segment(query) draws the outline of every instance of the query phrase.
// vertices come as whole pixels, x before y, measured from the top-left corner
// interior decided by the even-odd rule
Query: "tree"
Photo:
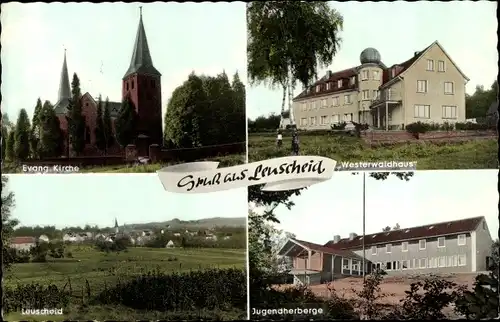
[[[40,115],[43,105],[42,107],[42,102],[40,98],[38,98],[37,101],[34,112],[32,122],[32,126],[30,136],[30,140],[31,154],[34,158],[38,158],[39,156],[38,146],[40,139]]]
[[[248,131],[251,132],[258,132],[265,131],[274,130],[279,127],[280,121],[281,116],[274,113],[272,113],[267,116],[260,116],[258,117],[254,120],[248,120]]]
[[[105,145],[105,153],[106,155],[109,148],[110,147],[114,145],[114,139],[110,110],[109,100],[110,99],[106,98],[103,115],[103,130]]]
[[[246,92],[245,85],[241,81],[238,73],[236,72],[233,76],[231,87],[232,88],[233,108],[230,119],[230,130],[227,134],[231,133],[231,142],[242,142],[246,140]]]
[[[2,161],[6,159],[7,142],[9,135],[13,128],[13,124],[10,121],[7,113],[3,113],[2,115],[1,113],[1,123],[2,129],[1,127],[1,132],[2,142],[1,140],[2,148]]]
[[[476,85],[475,91],[473,95],[466,94],[466,118],[484,118],[487,114],[488,110],[492,103],[496,102],[497,98],[498,88],[498,83],[496,79],[491,86],[490,89],[486,90],[483,85]]]
[[[116,138],[119,144],[124,147],[133,142],[137,136],[137,132],[138,116],[132,101],[128,97],[123,100],[121,108],[118,115],[115,123],[116,129]]]
[[[41,157],[59,157],[63,152],[63,143],[64,137],[61,129],[59,120],[50,101],[45,101],[39,115],[39,132],[40,134],[38,146],[38,152]]]
[[[399,223],[395,223],[397,224],[391,229],[393,230],[397,230],[401,229]]]
[[[15,134],[13,130],[11,130],[8,135],[8,137],[6,143],[5,157],[6,161],[11,162],[15,161],[14,144],[15,146]]]
[[[382,232],[386,232],[391,231],[391,227],[390,226],[386,226],[386,227],[382,229]]]
[[[81,98],[82,96],[80,86],[80,81],[76,73],[74,73],[71,85],[72,89],[72,97],[70,101],[69,109],[68,114],[68,129],[71,147],[74,153],[78,155],[82,153],[85,147],[85,129],[86,125],[81,104]]]
[[[96,147],[101,151],[105,151],[106,149],[106,143],[105,139],[104,126],[103,109],[101,96],[99,94],[98,103],[97,101],[96,123],[95,133]]]
[[[2,251],[4,255],[2,258],[2,269],[9,269],[13,259],[9,256],[5,256],[11,254],[9,251],[11,238],[15,227],[19,222],[15,219],[11,217],[11,210],[15,205],[14,192],[7,190],[8,177],[1,175],[2,185],[1,197],[2,205],[1,203],[2,226],[1,230],[2,232],[1,236],[2,238]]]
[[[22,161],[28,159],[30,152],[30,138],[31,128],[29,119],[27,113],[25,109],[21,109],[17,120],[16,127],[14,133],[14,155],[17,160]]]
[[[206,126],[215,127],[210,118],[208,120],[202,117],[208,113],[207,96],[203,88],[203,82],[201,78],[192,73],[184,83],[179,87],[175,89],[168,103],[167,111],[165,117],[165,141],[170,143],[174,148],[181,148],[198,147],[202,145],[201,141],[202,133],[208,132],[202,127]],[[213,134],[208,136],[213,138]]]
[[[340,39],[338,35],[343,26],[343,18],[337,11],[331,8],[328,3],[319,1],[306,2],[298,1],[276,1],[272,2],[252,2],[247,4],[247,22],[248,36],[247,47],[248,75],[251,84],[266,83],[273,88],[278,86],[283,90],[282,113],[285,109],[286,94],[288,93],[288,103],[290,111],[293,92],[297,81],[307,88],[312,80],[317,77],[318,67],[330,65],[340,46]]]

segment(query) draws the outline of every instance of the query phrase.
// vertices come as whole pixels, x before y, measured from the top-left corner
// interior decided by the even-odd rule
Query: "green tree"
[[[101,96],[100,94],[98,100],[97,104],[96,121],[95,136],[96,142],[96,146],[100,151],[104,151],[104,153],[106,149],[106,145],[104,129],[103,107]]]
[[[496,102],[497,98],[498,88],[498,83],[496,79],[489,89],[485,89],[483,85],[477,85],[475,91],[473,95],[466,95],[466,118],[484,118],[487,114],[487,112],[492,103]]]
[[[39,115],[39,132],[40,134],[38,147],[39,155],[46,158],[51,157],[58,157],[62,155],[63,151],[64,137],[61,129],[59,120],[54,110],[53,106],[49,101],[45,101]]]
[[[1,205],[2,227],[1,226],[2,250],[4,256],[2,256],[2,269],[8,269],[14,259],[7,255],[13,254],[9,251],[10,243],[15,226],[17,226],[19,222],[15,219],[11,217],[11,210],[15,205],[14,192],[7,190],[8,177],[3,175],[1,177],[2,182],[1,201],[2,201]]]
[[[14,149],[15,141],[15,135],[14,130],[11,130],[8,135],[8,137],[6,143],[5,156],[5,160],[9,162],[12,162],[16,160],[15,157]]]
[[[138,116],[132,101],[128,98],[125,98],[123,102],[115,123],[116,129],[116,138],[119,144],[124,147],[133,142],[137,136],[137,132]]]
[[[40,139],[40,115],[42,108],[42,102],[40,98],[38,98],[37,101],[34,112],[32,122],[32,126],[30,136],[30,140],[31,154],[34,158],[38,158],[39,154],[38,147]]]
[[[294,1],[274,1],[272,2],[252,2],[247,4],[247,24],[248,36],[247,47],[248,75],[251,85],[264,83],[274,89],[277,85],[283,90],[282,114],[285,110],[285,100],[288,92],[288,107],[290,111],[292,97],[297,81],[307,88],[313,79],[317,78],[318,67],[330,65],[340,46],[339,34],[343,25],[343,18],[336,10],[331,8],[329,2],[315,1],[310,2]]]
[[[274,113],[269,114],[271,115],[265,116],[260,116],[258,117],[254,120],[249,119],[248,122],[248,131],[251,132],[258,132],[263,131],[274,130],[279,127],[280,121],[281,116]]]
[[[13,124],[10,121],[7,113],[3,113],[2,115],[1,113],[1,126],[2,126],[1,130],[2,142],[1,140],[2,148],[2,160],[5,160],[6,158],[7,143],[9,135],[13,128]]]
[[[114,137],[110,112],[110,105],[109,100],[107,97],[104,105],[103,118],[103,132],[105,144],[105,154],[107,154],[109,148],[114,145]]]
[[[232,133],[232,142],[242,142],[246,140],[246,92],[245,85],[241,81],[238,73],[236,72],[233,76],[231,87],[233,92],[233,107],[231,115],[231,125],[232,127],[229,133]]]
[[[72,89],[72,97],[70,101],[69,109],[68,114],[68,129],[70,142],[72,150],[77,156],[82,153],[85,147],[85,119],[82,108],[81,103],[81,98],[82,96],[80,86],[80,81],[76,73],[74,73],[71,85]]]
[[[198,147],[202,145],[202,135],[204,126],[214,126],[214,124],[203,117],[207,114],[208,110],[207,97],[203,87],[203,82],[201,78],[192,73],[183,84],[175,89],[168,103],[165,118],[165,141],[167,145],[176,148],[181,148]]]
[[[22,161],[28,159],[30,152],[30,138],[31,128],[29,119],[27,113],[25,109],[21,109],[17,120],[16,127],[14,133],[15,140],[14,141],[14,153],[16,160]]]

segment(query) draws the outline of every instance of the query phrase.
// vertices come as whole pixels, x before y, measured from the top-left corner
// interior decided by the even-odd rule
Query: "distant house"
[[[63,241],[66,242],[76,242],[77,240],[76,235],[72,233],[67,233],[63,235]]]
[[[51,240],[45,235],[43,234],[39,236],[38,240],[41,242],[47,242],[47,243]]]
[[[176,237],[180,237],[182,235],[179,233],[174,233],[175,238]]]
[[[106,239],[106,236],[103,234],[99,233],[95,235],[94,238],[96,240],[102,240]]]
[[[226,236],[222,239],[227,240],[231,239],[231,236]]]
[[[172,240],[168,240],[170,241],[166,244],[166,248],[174,248],[175,246],[174,242]]]
[[[215,241],[217,240],[217,236],[212,234],[207,234],[209,235],[206,235],[205,239],[207,240],[211,240]]]
[[[33,237],[15,237],[11,239],[11,247],[17,250],[24,251],[29,251],[32,246],[33,248],[36,244],[36,239]]]

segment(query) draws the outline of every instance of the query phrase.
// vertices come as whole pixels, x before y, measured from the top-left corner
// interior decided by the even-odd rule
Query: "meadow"
[[[246,316],[246,309],[239,304],[231,305],[227,292],[238,292],[246,296],[245,270],[246,256],[244,249],[217,249],[213,248],[191,249],[131,247],[122,252],[99,252],[91,246],[68,246],[66,250],[73,256],[59,259],[48,258],[46,262],[36,262],[13,264],[4,276],[4,286],[13,289],[32,285],[51,286],[68,294],[69,302],[64,307],[64,316],[38,317],[21,316],[19,312],[14,311],[6,314],[6,320],[52,320],[56,321],[85,319],[100,320],[159,319],[180,319],[196,317],[222,319],[237,319]],[[157,293],[163,296],[175,296],[172,302],[179,303],[177,309],[167,311],[163,307],[169,303],[141,307],[140,300],[130,301],[130,297],[146,298]],[[205,297],[197,293],[210,288],[217,298],[214,305],[207,304]],[[196,297],[189,293],[182,299],[180,287],[184,283],[196,283],[185,291],[196,292]],[[190,315],[186,318],[186,300],[201,305],[193,305]],[[159,289],[149,286],[163,284],[169,285],[172,289]],[[227,281],[227,274],[233,276],[232,281]],[[229,289],[220,290],[221,285]],[[213,277],[213,281],[206,277]],[[157,281],[151,284],[151,280]]]
[[[474,140],[463,142],[452,142],[440,143],[424,142],[388,144],[375,147],[371,147],[358,138],[354,136],[319,134],[310,134],[302,132],[299,134],[300,148],[299,155],[314,155],[327,157],[339,161],[417,161],[417,169],[421,170],[442,169],[495,169],[499,166],[497,160],[498,152],[497,139]],[[291,136],[287,133],[283,135],[283,146],[278,150],[275,141],[276,137],[275,133],[249,133],[248,140],[248,162],[254,162],[279,157],[289,156],[291,149]]]

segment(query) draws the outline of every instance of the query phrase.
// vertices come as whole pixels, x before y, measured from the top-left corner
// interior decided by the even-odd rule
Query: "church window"
[[[155,80],[151,80],[151,87],[154,88],[155,88]]]
[[[131,88],[134,89],[134,80],[132,80],[131,83]]]
[[[130,83],[126,82],[126,89],[128,92],[129,88],[129,84]]]

